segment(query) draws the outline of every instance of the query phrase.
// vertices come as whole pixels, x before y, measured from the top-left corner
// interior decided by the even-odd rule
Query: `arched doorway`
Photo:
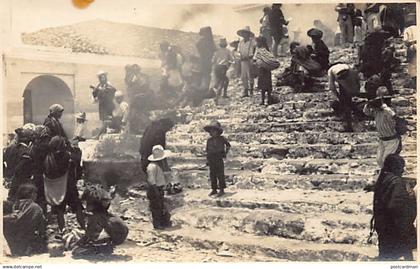
[[[49,107],[53,104],[62,104],[65,110],[61,121],[68,137],[72,137],[74,126],[74,99],[71,91],[64,81],[57,77],[50,75],[41,75],[31,80],[25,88],[23,96],[24,100],[23,105],[24,119],[24,123],[42,124],[49,113]]]

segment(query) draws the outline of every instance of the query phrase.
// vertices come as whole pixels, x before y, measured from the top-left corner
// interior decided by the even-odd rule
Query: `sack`
[[[395,117],[395,126],[397,134],[401,136],[406,134],[409,131],[408,126],[408,121],[406,119],[396,116]]]
[[[259,49],[257,53],[257,58],[256,60],[257,66],[271,71],[272,70],[277,69],[280,65],[280,64],[272,54],[268,51],[264,49]]]

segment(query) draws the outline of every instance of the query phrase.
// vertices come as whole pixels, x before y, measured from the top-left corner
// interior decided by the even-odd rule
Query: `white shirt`
[[[337,90],[335,83],[337,78],[337,74],[342,71],[345,70],[349,70],[350,68],[351,67],[347,64],[335,64],[337,65],[333,65],[328,71],[329,85],[329,90],[334,92],[338,91]]]
[[[124,122],[126,123],[128,118],[128,114],[129,106],[127,102],[123,101],[119,104],[116,104],[115,108],[113,112],[113,116],[116,117],[122,117],[122,122]]]
[[[81,123],[77,123],[76,121],[76,126],[75,130],[74,137],[80,137],[85,138],[86,136],[86,126],[85,122]]]
[[[157,163],[153,162],[151,162],[147,167],[147,180],[150,185],[163,186],[164,186],[167,184],[164,173],[162,169]]]

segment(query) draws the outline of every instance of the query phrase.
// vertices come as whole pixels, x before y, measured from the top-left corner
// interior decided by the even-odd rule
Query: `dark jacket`
[[[13,255],[22,256],[42,252],[46,250],[45,232],[46,228],[46,221],[43,215],[43,212],[40,206],[31,200],[27,199],[17,200],[13,206],[13,214],[3,216],[4,230],[5,238]]]
[[[147,166],[149,162],[147,158],[152,154],[152,149],[154,145],[161,145],[164,149],[166,146],[166,132],[165,128],[160,121],[154,121],[146,128],[141,139],[139,152],[141,156],[142,165],[143,171],[146,172]],[[164,162],[164,171],[168,171],[170,169],[165,158]]]
[[[98,84],[97,87],[93,90],[92,94],[94,98],[98,100],[99,106],[99,112],[100,120],[106,120],[106,117],[111,116],[112,118],[112,113],[114,109],[114,100],[116,89],[108,83],[104,85]]]
[[[378,234],[380,245],[392,246],[397,249],[413,249],[416,245],[416,232],[413,223],[417,215],[416,198],[414,192],[406,181],[405,182],[402,178],[391,173],[385,172],[379,178],[375,188],[373,209],[374,213],[374,227]]]
[[[312,58],[320,64],[323,70],[327,70],[329,65],[329,55],[330,53],[328,48],[325,43],[321,40],[320,41],[314,44],[313,54]]]
[[[60,121],[51,115],[48,115],[44,122],[44,126],[48,127],[50,137],[59,136],[65,137],[67,140],[67,136]]]
[[[273,36],[283,37],[284,36],[283,29],[283,25],[287,24],[286,23],[282,11],[278,8],[273,8],[269,13],[269,19],[270,27]]]
[[[208,161],[210,159],[218,158],[220,159],[226,157],[227,152],[230,150],[231,146],[230,144],[224,136],[218,136],[216,137],[212,137],[207,140],[206,149],[207,157]]]

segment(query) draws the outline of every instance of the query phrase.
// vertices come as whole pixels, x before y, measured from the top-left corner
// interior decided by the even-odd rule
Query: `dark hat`
[[[205,126],[204,129],[206,132],[210,132],[211,130],[215,130],[219,132],[221,135],[223,132],[223,130],[220,123],[217,121],[212,121],[210,124]]]
[[[247,34],[251,36],[254,36],[254,33],[251,31],[249,26],[244,26],[246,27],[242,29],[237,31],[237,35],[242,36],[240,37],[244,37],[244,35],[248,35]]]
[[[308,30],[307,34],[309,37],[316,38],[322,38],[323,34],[324,33],[320,30],[315,28],[310,28],[312,29]]]
[[[219,42],[219,46],[224,48],[227,47],[227,42],[226,38],[221,38]]]
[[[76,119],[83,120],[83,121],[87,121],[86,114],[85,112],[81,112],[76,115]]]
[[[239,43],[239,40],[237,40],[229,43],[230,47],[237,47]]]

